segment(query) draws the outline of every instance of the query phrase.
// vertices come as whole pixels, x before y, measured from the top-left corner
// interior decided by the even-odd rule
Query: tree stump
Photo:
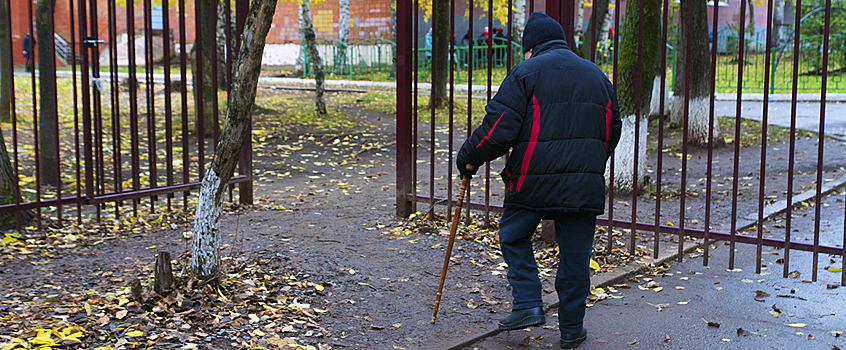
[[[133,278],[129,283],[130,290],[130,294],[133,300],[136,301],[140,302],[142,301],[141,296],[142,298],[142,287],[139,279],[137,278]]]
[[[154,292],[163,296],[171,292],[173,287],[173,277],[170,254],[167,252],[159,252],[156,258],[154,284]]]

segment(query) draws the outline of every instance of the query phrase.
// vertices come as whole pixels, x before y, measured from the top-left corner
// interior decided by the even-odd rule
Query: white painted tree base
[[[657,116],[660,114],[660,110],[661,79],[660,75],[654,78],[649,116]],[[665,116],[670,110],[669,108],[670,104],[669,84],[664,84],[664,103],[663,112]]]
[[[694,145],[706,147],[708,142],[710,103],[710,99],[706,96],[702,97],[695,97],[690,100],[688,108],[688,143]],[[671,107],[671,118],[673,118],[671,125],[675,127],[683,127],[684,123],[684,100],[680,98],[674,97]],[[713,140],[717,140],[716,145],[720,145],[724,144],[723,137],[715,115],[713,134]]]
[[[222,209],[216,199],[216,191],[220,186],[221,179],[213,169],[209,168],[204,176],[200,191],[197,207],[195,214],[192,248],[192,259],[193,275],[198,276],[212,276],[218,273],[217,269],[220,265],[219,249],[221,245],[220,228],[219,220]]]
[[[642,185],[645,173],[647,130],[647,118],[641,117],[639,128],[640,130],[636,141],[635,134],[635,115],[630,115],[622,118],[622,126],[620,139],[614,153],[614,187],[615,193],[631,193],[635,182],[634,175],[635,166],[638,166],[637,183]],[[605,177],[606,179],[606,186],[610,184],[609,180],[610,174],[610,158],[606,165]],[[635,158],[635,142],[638,142],[638,163],[634,164]]]

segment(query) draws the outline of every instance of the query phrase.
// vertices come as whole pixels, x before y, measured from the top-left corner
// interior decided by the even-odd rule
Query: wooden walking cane
[[[438,311],[445,279],[454,242],[456,235],[457,226],[461,211],[463,201],[466,190],[467,190],[470,178],[468,177],[463,177],[457,200],[456,209],[452,219],[449,239],[442,270],[440,277],[440,283],[437,294],[432,319],[432,323],[435,323],[436,317]],[[472,171],[475,166],[468,164],[466,166],[467,170]]]

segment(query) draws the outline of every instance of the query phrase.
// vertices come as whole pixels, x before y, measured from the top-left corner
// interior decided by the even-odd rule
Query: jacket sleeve
[[[613,153],[619,141],[621,134],[622,122],[619,113],[619,108],[616,94],[615,90],[611,87],[611,111],[610,136],[609,141],[606,152],[607,152],[606,157],[609,158]]]
[[[528,99],[526,89],[517,68],[514,68],[502,83],[496,95],[486,106],[486,115],[482,123],[463,144],[457,156],[457,164],[471,164],[477,168],[486,162],[491,161],[503,155],[516,144],[521,130]]]

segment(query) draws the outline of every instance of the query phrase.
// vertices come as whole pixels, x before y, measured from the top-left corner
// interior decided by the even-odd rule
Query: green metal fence
[[[327,76],[347,79],[388,80],[392,79],[394,67],[392,59],[396,44],[389,40],[378,38],[365,40],[348,46],[333,39],[320,39],[317,43]],[[744,39],[746,43],[744,55],[743,92],[764,93],[764,75],[766,54],[771,55],[770,71],[771,75],[770,93],[790,93],[793,83],[793,44],[792,40],[766,51],[766,33],[757,33]],[[822,76],[822,36],[800,37],[798,92],[809,93],[820,91]],[[471,66],[474,84],[485,84],[487,80],[488,57],[489,51],[484,38],[478,38],[471,51],[469,45],[455,46],[455,82],[460,83],[467,82]],[[736,92],[738,64],[737,56],[739,36],[723,33],[716,36],[717,43],[716,92]],[[828,87],[830,92],[846,92],[846,34],[831,34],[829,38]],[[520,45],[501,38],[494,38],[494,44],[490,50],[492,67],[492,84],[498,85],[506,76],[507,54],[511,54],[512,66],[522,62],[523,58]],[[427,82],[430,78],[431,49],[419,48],[414,51],[418,61],[419,82]],[[596,52],[595,63],[611,76],[613,69],[613,47],[599,47]],[[673,74],[676,70],[677,53],[673,46],[667,45],[667,80],[671,91]],[[304,69],[306,75],[312,75],[310,64],[305,64]],[[306,54],[306,62],[311,62]]]
[[[766,36],[761,33],[745,38],[746,48],[744,54],[743,92],[764,93],[765,55],[770,54],[770,68],[771,78],[769,93],[788,93],[792,91],[794,55],[798,54],[798,72],[797,91],[807,93],[820,92],[822,77],[822,35],[800,37],[799,52],[793,53],[793,40],[783,43],[766,52]],[[717,92],[736,92],[737,84],[738,59],[737,58],[739,36],[731,34],[717,35],[718,48],[724,48],[718,56],[716,78]],[[844,92],[846,85],[843,77],[846,64],[846,34],[830,34],[829,39],[828,92]]]
[[[350,79],[366,79],[370,80],[387,79],[393,74],[394,65],[392,59],[396,45],[392,41],[380,38],[362,40],[349,46],[334,39],[317,39],[318,52],[323,62],[324,72],[329,76]],[[306,50],[303,50],[305,60],[304,69],[304,75],[313,75],[310,58]]]

